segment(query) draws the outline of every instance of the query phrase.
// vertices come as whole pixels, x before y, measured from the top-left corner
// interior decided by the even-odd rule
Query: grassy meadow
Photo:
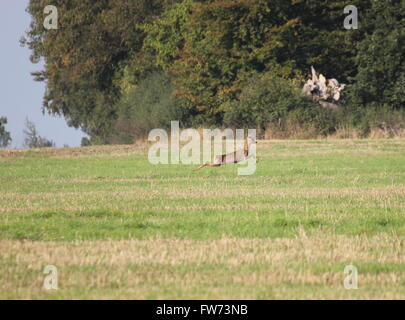
[[[30,150],[0,150],[0,299],[92,299],[96,298],[129,299],[247,299],[405,299],[405,140],[316,140],[312,141],[260,141],[257,147],[260,160],[253,176],[237,176],[237,165],[209,168],[196,172],[188,165],[152,165],[148,162],[146,145]],[[59,289],[52,291],[43,290],[44,268],[47,264],[58,267]],[[355,265],[359,273],[357,290],[346,290],[343,286],[345,265]]]

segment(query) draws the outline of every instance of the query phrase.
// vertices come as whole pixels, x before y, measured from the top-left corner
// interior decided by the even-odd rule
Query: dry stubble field
[[[331,299],[405,298],[405,140],[320,141],[263,141],[258,143],[259,165],[253,176],[238,176],[234,165],[218,168],[206,168],[198,172],[192,171],[193,166],[177,165],[155,166],[148,163],[146,146],[124,146],[31,150],[0,150],[0,299],[112,298],[117,299],[298,299],[312,298]],[[43,288],[44,268],[48,265],[57,266],[59,276],[59,290],[48,291]],[[346,290],[343,286],[345,265],[355,265],[359,273],[357,290]]]

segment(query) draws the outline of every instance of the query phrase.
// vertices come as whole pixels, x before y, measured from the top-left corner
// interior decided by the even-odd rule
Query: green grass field
[[[405,140],[319,141],[263,141],[258,144],[259,164],[253,176],[237,176],[237,165],[193,171],[194,165],[149,165],[146,146],[122,146],[33,150],[0,150],[0,299],[112,298],[117,299],[337,299],[405,298]],[[45,265],[56,265],[59,276],[59,289],[54,291],[43,290],[44,269]],[[359,273],[357,290],[346,290],[343,286],[345,265],[355,265]]]

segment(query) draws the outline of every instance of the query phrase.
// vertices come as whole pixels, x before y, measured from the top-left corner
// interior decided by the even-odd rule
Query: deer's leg
[[[202,165],[199,167],[195,169],[195,171],[199,170],[207,166],[212,167],[218,167],[222,165],[223,164],[222,157],[221,155],[215,157],[214,162],[210,163],[211,162],[207,162]]]
[[[212,163],[206,162],[206,163],[200,166],[193,170],[197,171],[207,166],[212,167],[217,167],[221,166],[221,163]]]
[[[218,167],[222,165],[221,163],[206,163],[205,166],[216,167]]]
[[[194,169],[196,171],[197,171],[205,167],[206,165],[207,167],[207,163],[203,164],[200,166]]]

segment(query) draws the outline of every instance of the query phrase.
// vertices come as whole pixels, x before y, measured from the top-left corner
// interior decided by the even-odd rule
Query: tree
[[[405,12],[405,0],[381,0],[379,1],[373,1],[373,5],[365,17],[364,26],[366,33],[364,40],[359,43],[356,59],[356,64],[358,69],[358,73],[355,78],[356,81],[351,94],[354,101],[362,105],[375,104],[381,105],[386,104],[392,107],[399,108],[405,108],[405,62],[403,57],[405,49],[405,20],[403,19]]]
[[[182,117],[194,126],[209,125],[223,126],[225,117],[236,116],[237,112],[250,113],[240,103],[252,89],[252,82],[263,82],[259,76],[272,74],[286,81],[303,82],[312,65],[329,79],[334,78],[347,84],[358,111],[364,105],[377,103],[400,107],[404,104],[404,88],[405,84],[403,52],[404,26],[403,18],[404,0],[224,0],[56,0],[52,3],[59,9],[59,30],[46,30],[42,27],[46,0],[31,0],[27,10],[33,19],[25,41],[32,51],[32,61],[44,58],[45,69],[34,74],[37,81],[46,81],[47,87],[43,107],[47,111],[64,116],[70,126],[81,127],[87,134],[92,144],[132,141],[135,136],[143,135],[152,124],[159,122],[157,116],[149,122],[152,112],[165,109],[165,104],[157,103],[153,96],[160,96],[172,106],[173,101],[183,109]],[[359,30],[347,30],[342,26],[346,16],[343,9],[348,5],[356,5],[359,13]],[[270,116],[278,107],[261,105],[263,114]],[[284,105],[283,99],[287,99],[287,93],[276,102],[278,106]],[[167,114],[159,113],[165,123]],[[152,86],[164,88],[161,92]]]
[[[35,124],[32,122],[27,118],[25,122],[25,127],[26,127],[23,131],[23,132],[25,136],[24,142],[24,146],[28,147],[29,148],[38,148],[55,147],[55,143],[51,140],[49,140],[39,135],[36,128]]]
[[[176,92],[184,101],[190,112],[204,114],[207,121],[220,125],[231,102],[237,100],[243,87],[255,73],[276,72],[290,78],[307,75],[310,65],[330,77],[336,77],[343,81],[356,74],[356,68],[354,64],[355,48],[352,44],[353,39],[361,36],[361,32],[349,32],[343,28],[344,7],[350,3],[365,8],[371,0],[336,1],[282,0],[220,0],[198,1],[187,0],[175,5],[145,28],[147,35],[144,42],[144,50],[155,54],[157,64],[166,72],[172,75],[178,88]]]
[[[137,139],[143,138],[147,137],[150,130],[157,128],[169,129],[172,121],[177,120],[183,123],[184,108],[181,108],[172,94],[174,87],[167,75],[157,72],[153,72],[139,82],[138,86],[129,91],[129,93],[125,95],[120,103],[119,116],[116,123],[115,132],[112,137],[114,143],[131,143]]]
[[[91,146],[91,142],[89,138],[85,137],[84,136],[81,140],[81,145],[82,147],[86,147]]]
[[[41,71],[33,73],[36,81],[45,81],[47,86],[46,93],[43,100],[43,107],[47,112],[65,116],[69,126],[80,127],[91,136],[93,143],[104,143],[116,118],[116,103],[120,97],[120,90],[118,86],[116,76],[129,59],[142,47],[144,32],[137,26],[149,21],[159,14],[166,3],[172,1],[152,0],[124,1],[120,0],[56,0],[51,3],[58,9],[59,23],[59,30],[47,30],[43,28],[44,15],[43,10],[49,3],[45,0],[30,0],[27,10],[32,15],[32,22],[27,33],[27,39],[22,40],[32,51],[31,61],[35,62],[44,57],[45,69]]]
[[[5,126],[7,123],[7,118],[5,117],[0,117],[0,147],[6,147],[10,144],[12,140],[11,137],[10,132],[6,131]]]

